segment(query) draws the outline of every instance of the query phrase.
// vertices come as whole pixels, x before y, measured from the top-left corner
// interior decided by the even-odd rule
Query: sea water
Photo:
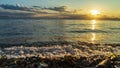
[[[117,45],[110,45],[113,44],[120,44],[120,21],[101,20],[68,20],[42,19],[4,19],[0,19],[0,46],[5,46],[4,48],[2,47],[0,49],[0,57],[4,55],[5,55],[9,58],[29,57],[33,56],[37,56],[39,55],[41,57],[46,58],[63,57],[69,55],[81,57],[82,56],[86,57],[97,55],[110,55],[113,53],[116,54],[120,53],[120,47]],[[39,47],[41,46],[36,47],[32,46],[30,47],[22,45],[18,46],[12,46],[12,45],[20,44],[38,43],[38,45],[40,45],[39,42],[62,42],[60,41],[74,42],[79,42],[77,41],[92,43],[96,43],[101,45],[99,45],[79,44],[76,43],[75,45],[70,44],[66,44],[62,45],[62,46],[58,44],[49,46],[45,46]],[[4,44],[13,44],[9,46],[11,46],[12,47],[6,47]],[[105,44],[110,44],[108,45],[104,45]],[[49,45],[48,43],[47,45]],[[112,53],[111,52],[112,49]]]
[[[16,44],[23,43],[46,42],[57,42],[61,41],[76,42],[80,41],[83,42],[95,43],[102,44],[100,43],[107,44],[120,44],[120,21],[104,20],[73,20],[57,19],[0,19],[0,43],[3,44]]]

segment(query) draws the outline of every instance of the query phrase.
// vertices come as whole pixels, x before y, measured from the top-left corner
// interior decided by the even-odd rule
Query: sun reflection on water
[[[92,34],[91,42],[94,43],[95,43],[96,35],[97,34],[93,33]],[[95,30],[96,26],[95,28],[96,22],[96,20],[92,20],[92,28],[90,29]]]
[[[92,20],[92,30],[96,30],[95,29],[96,20]]]
[[[94,43],[95,43],[96,35],[97,34],[93,33],[92,34],[91,42]]]

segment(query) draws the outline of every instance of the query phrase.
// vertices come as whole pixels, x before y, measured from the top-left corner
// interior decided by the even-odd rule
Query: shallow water
[[[112,43],[120,44],[120,21],[109,21],[91,20],[58,20],[38,19],[40,20],[32,19],[0,19],[0,43],[3,44],[14,44],[25,43],[42,42],[53,42],[66,41],[75,42],[80,41],[93,43],[108,44],[114,44]]]

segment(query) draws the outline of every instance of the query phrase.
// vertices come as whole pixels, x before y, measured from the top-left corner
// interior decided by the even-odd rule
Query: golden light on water
[[[92,20],[91,24],[92,23],[91,25],[93,27],[90,29],[95,30],[96,20]],[[94,33],[92,33],[91,43],[92,42],[93,44],[96,38],[96,34]]]
[[[92,20],[92,30],[96,30],[95,29],[96,20]]]
[[[79,30],[78,33],[74,33],[74,37],[70,37],[73,38],[69,40],[75,41],[84,41],[89,42],[95,44],[100,42],[105,38],[107,37],[102,33],[98,31],[101,30],[102,30],[99,25],[101,24],[99,20],[97,20],[93,19],[95,20],[90,20],[86,23],[85,24],[85,25],[88,30],[88,32],[83,33],[79,33]],[[82,31],[80,27],[76,26],[78,27],[74,27],[76,28],[80,30],[81,31]],[[77,22],[78,26],[80,23]],[[71,26],[73,27],[75,26]],[[68,40],[70,39],[66,39]],[[87,25],[88,25],[88,26],[87,27]],[[83,29],[83,31],[84,31],[84,30]]]
[[[96,38],[96,34],[94,33],[92,33],[91,43],[92,42],[93,44]]]

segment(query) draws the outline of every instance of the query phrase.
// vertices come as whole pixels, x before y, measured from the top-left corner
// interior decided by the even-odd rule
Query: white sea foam
[[[62,57],[72,55],[70,56],[74,56],[81,57],[79,56],[87,57],[97,55],[102,55],[111,54],[111,52],[116,53],[120,53],[120,48],[119,46],[113,47],[109,45],[105,46],[106,45],[62,45],[64,46],[57,45],[53,45],[55,46],[51,46],[37,47],[30,47],[20,46],[16,46],[0,49],[0,56],[5,55],[9,58],[16,58],[25,57],[38,56],[44,58],[49,58]]]

